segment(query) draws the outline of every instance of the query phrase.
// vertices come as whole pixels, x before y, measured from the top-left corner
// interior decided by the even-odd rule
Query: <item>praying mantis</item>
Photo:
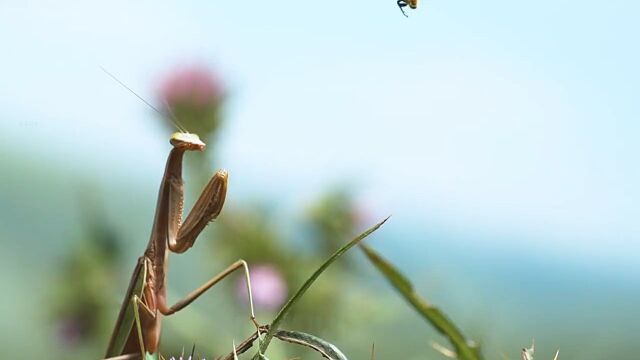
[[[182,162],[184,154],[188,151],[203,151],[206,145],[197,135],[185,132],[178,132],[171,135],[170,142],[173,147],[169,154],[160,187],[154,221],[149,242],[143,254],[138,260],[134,270],[111,337],[104,358],[113,360],[136,359],[157,359],[160,339],[162,318],[172,314],[184,308],[217,283],[236,270],[243,268],[247,286],[252,321],[260,333],[260,328],[255,318],[248,266],[244,260],[238,260],[205,283],[171,306],[167,303],[166,282],[169,252],[182,253],[192,247],[201,231],[220,214],[226,197],[228,175],[225,170],[220,170],[215,173],[203,190],[184,222],[182,220],[184,197],[182,174]]]

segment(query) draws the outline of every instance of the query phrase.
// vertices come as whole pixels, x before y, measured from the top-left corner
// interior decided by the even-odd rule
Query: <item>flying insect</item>
[[[407,6],[408,6],[412,9],[416,9],[418,4],[418,0],[397,0],[397,4],[402,13],[405,17],[408,17],[403,8]]]

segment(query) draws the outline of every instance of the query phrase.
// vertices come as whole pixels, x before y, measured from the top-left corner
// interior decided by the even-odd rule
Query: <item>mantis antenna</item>
[[[134,95],[144,103],[156,112],[162,116],[165,116],[165,114],[159,110],[146,100],[125,84],[114,75],[105,69],[104,67],[100,66],[101,70]],[[181,125],[168,103],[163,98],[163,101],[169,113],[171,121],[178,130],[183,133],[188,133],[185,128]]]

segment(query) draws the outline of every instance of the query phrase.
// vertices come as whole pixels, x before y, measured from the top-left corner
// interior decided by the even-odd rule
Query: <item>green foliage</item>
[[[269,345],[271,340],[281,323],[288,314],[290,310],[300,299],[308,289],[323,272],[338,258],[369,235],[375,231],[386,222],[388,217],[367,230],[340,248],[319,267],[307,280],[289,300],[280,311],[271,324],[268,332],[260,345],[260,353],[264,353]],[[255,355],[253,360],[259,360],[259,354]]]
[[[254,270],[267,266],[276,270],[281,274],[289,289],[283,298],[282,302],[271,308],[263,306],[260,301],[256,301],[256,308],[263,315],[274,315],[299,284],[306,280],[305,275],[314,271],[316,267],[342,245],[340,239],[348,238],[358,226],[354,216],[355,208],[350,196],[341,188],[329,190],[308,206],[308,210],[300,221],[293,223],[288,220],[284,227],[290,226],[304,231],[293,233],[283,231],[283,223],[275,218],[273,209],[262,202],[251,201],[240,206],[226,208],[221,216],[212,226],[214,242],[207,242],[211,249],[210,254],[216,258],[233,259],[241,258],[247,261],[253,274]],[[339,327],[338,322],[353,305],[351,299],[339,296],[340,290],[350,283],[353,272],[343,271],[325,273],[327,281],[305,296],[305,301],[298,304],[287,321],[287,327],[302,329],[322,335],[333,333]],[[339,264],[343,270],[353,267],[346,256]],[[295,238],[304,238],[303,244]],[[318,312],[317,308],[322,308],[323,312]],[[346,215],[348,220],[342,219]]]
[[[481,360],[482,356],[477,345],[466,339],[457,327],[442,311],[430,304],[415,292],[413,286],[410,281],[389,262],[365,244],[361,244],[360,247],[371,262],[397,290],[404,298],[418,313],[451,342],[459,359],[464,360]]]
[[[119,234],[113,230],[108,217],[103,212],[101,198],[95,194],[95,189],[80,187],[78,195],[81,219],[82,219],[79,238],[60,261],[56,274],[57,280],[52,290],[53,297],[48,309],[49,315],[56,324],[56,338],[62,345],[75,348],[106,346],[106,332],[112,330],[114,314],[110,311],[111,299],[114,293],[121,291],[115,276],[118,272],[118,263],[122,254],[121,240]],[[117,295],[118,299],[123,295]]]
[[[341,240],[353,233],[358,224],[358,217],[351,200],[351,193],[345,188],[338,187],[321,195],[309,208],[308,214],[309,226],[316,240],[321,255],[324,257],[331,255],[335,249],[341,246]],[[348,264],[348,262],[341,262],[341,264]]]
[[[286,330],[280,330],[274,335],[280,340],[302,345],[310,348],[318,352],[327,359],[332,360],[348,360],[348,358],[334,345],[316,336],[302,332]]]

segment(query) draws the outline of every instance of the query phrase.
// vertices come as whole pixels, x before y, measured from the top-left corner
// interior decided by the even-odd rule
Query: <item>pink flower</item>
[[[284,303],[288,294],[287,285],[281,273],[274,265],[268,264],[263,264],[250,267],[250,271],[253,300],[256,307],[271,311],[276,310]],[[246,302],[248,301],[248,296],[244,277],[240,278],[236,285],[236,293],[239,298]]]
[[[64,345],[68,347],[72,347],[76,346],[81,342],[85,328],[83,322],[75,318],[71,317],[68,317],[61,319],[57,325],[57,334],[60,340]]]
[[[201,65],[189,65],[175,70],[163,81],[159,88],[158,92],[162,101],[167,103],[172,107],[179,104],[196,106],[200,107],[219,103],[224,95],[223,87],[218,77],[209,69],[205,66]]]

